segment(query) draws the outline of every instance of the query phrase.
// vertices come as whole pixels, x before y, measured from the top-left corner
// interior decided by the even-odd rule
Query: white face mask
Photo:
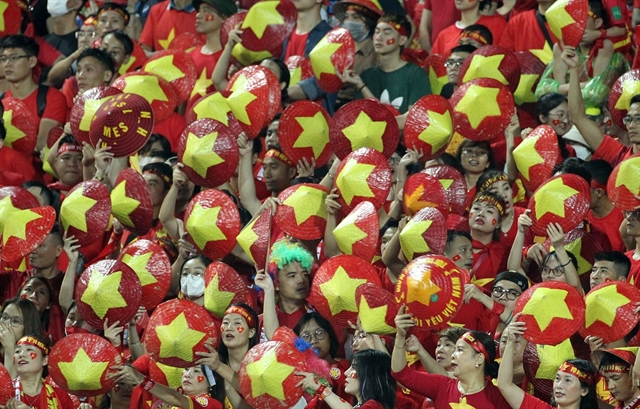
[[[139,157],[138,162],[140,171],[141,169],[141,172],[145,165],[146,165],[151,162],[151,157]]]
[[[586,147],[578,145],[572,145],[572,146],[576,153],[576,156],[581,159],[586,161],[590,160],[592,153],[593,152]]]
[[[66,14],[72,10],[66,7],[67,1],[65,0],[48,0],[47,6],[47,10],[52,17],[58,17]]]
[[[184,295],[192,298],[196,298],[201,297],[204,293],[205,288],[205,284],[204,277],[192,275],[190,275],[181,278],[181,291]]]

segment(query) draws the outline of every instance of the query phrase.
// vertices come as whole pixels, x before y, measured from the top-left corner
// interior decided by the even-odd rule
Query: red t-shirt
[[[557,408],[527,393],[525,393],[524,399],[519,409],[552,409]]]
[[[222,403],[215,399],[209,394],[205,393],[206,394],[202,394],[195,396],[188,396],[189,400],[190,400],[189,405],[189,409],[222,409]]]
[[[529,10],[511,18],[502,34],[499,42],[494,41],[494,43],[513,51],[529,51],[533,54],[545,64],[551,62],[553,55],[552,47],[548,45],[536,17],[536,10]],[[555,43],[557,39],[549,27],[547,22],[546,27],[552,41]]]
[[[521,13],[525,12],[529,10],[535,10],[538,4],[537,0],[522,0],[516,2],[510,13],[509,18],[512,19],[517,15]]]
[[[67,105],[68,112],[68,116],[70,116],[70,110],[74,107],[75,98],[78,94],[79,90],[75,76],[71,76],[73,77],[66,78],[62,86],[61,91],[65,97]],[[66,121],[68,122],[69,117]]]
[[[505,245],[509,249],[511,249],[517,233],[518,229],[518,220],[519,216],[525,212],[526,208],[516,206],[513,207],[514,217],[513,222],[508,232],[500,232],[500,242]]]
[[[474,252],[473,259],[473,265],[471,271],[472,280],[482,288],[487,291],[491,291],[493,280],[498,273],[506,270],[509,250],[505,245],[497,241],[493,241],[485,245],[473,239],[472,246],[474,250],[480,249],[479,253]]]
[[[189,54],[192,58],[195,64],[196,72],[198,78],[191,94],[187,108],[187,112],[189,112],[191,108],[199,98],[216,90],[211,80],[213,71],[222,53],[222,49],[212,54],[202,54],[202,46],[200,46],[191,51]]]
[[[432,31],[430,35],[432,42],[435,40],[441,31],[450,26],[460,19],[461,15],[459,10],[455,6],[455,2],[451,1],[445,1],[425,0],[424,5],[424,9],[432,11]],[[433,2],[438,10],[434,13]],[[419,20],[422,16],[417,16]]]
[[[628,147],[621,144],[620,142],[606,134],[603,140],[592,156],[592,159],[601,159],[605,160],[611,164],[611,166],[615,168],[619,163],[632,155],[632,147]]]
[[[304,56],[305,52],[306,44],[308,36],[308,33],[301,34],[297,34],[294,29],[289,38],[289,42],[287,44],[285,59],[294,56]]]
[[[65,408],[74,408],[75,406],[72,399],[67,392],[56,386],[52,386],[48,381],[44,381],[41,393],[37,396],[32,396],[28,395],[23,392],[20,384],[20,380],[17,378],[13,380],[13,387],[17,394],[21,394],[19,400],[31,408],[38,409]]]
[[[438,36],[433,43],[432,54],[439,54],[443,56],[449,56],[452,48],[458,46],[460,35],[463,29],[458,27],[458,23],[456,22],[440,32]],[[475,24],[479,24],[483,25],[489,29],[493,36],[493,43],[497,45],[507,24],[502,16],[484,16],[483,14]]]
[[[19,186],[26,181],[38,179],[38,176],[34,168],[30,159],[25,155],[7,146],[3,146],[0,150],[0,187],[9,186]]]
[[[167,49],[175,37],[185,33],[195,33],[195,24],[196,10],[189,12],[177,10],[170,6],[169,0],[166,0],[152,6],[149,12],[147,19],[140,36],[140,43],[147,46],[156,51]]]
[[[596,218],[591,211],[588,212],[587,219],[594,230],[605,235],[610,243],[612,250],[617,251],[624,252],[626,248],[619,231],[620,226],[624,218],[623,212],[619,208],[614,208],[609,214],[602,218]]]
[[[50,119],[55,121],[62,125],[65,123],[67,114],[67,104],[64,95],[58,90],[50,86],[47,91],[46,104],[42,117],[37,119],[39,124],[40,119]],[[30,110],[35,118],[38,118],[37,99],[38,87],[29,95],[29,96],[22,100]],[[8,90],[5,95],[7,97],[12,97],[11,90]]]

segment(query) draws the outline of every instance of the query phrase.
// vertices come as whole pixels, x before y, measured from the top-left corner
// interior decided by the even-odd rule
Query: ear
[[[104,73],[104,75],[103,79],[106,84],[109,84],[113,78],[114,74],[112,71],[108,70],[107,69]]]
[[[603,20],[602,18],[598,18],[596,19],[595,20],[595,27],[598,31],[603,25]]]
[[[58,244],[56,251],[56,260],[61,255],[64,249],[63,246],[59,245]]]
[[[43,367],[46,366],[47,366],[48,362],[48,356],[45,355],[43,358]]]
[[[124,65],[128,64],[129,61],[131,57],[131,55],[126,55],[123,61],[122,65]]]
[[[583,396],[583,397],[587,395],[589,391],[587,388],[582,388],[581,392],[581,396]]]
[[[544,115],[539,115],[538,118],[539,122],[543,124],[547,122],[547,117]]]
[[[30,57],[29,58],[29,66],[32,70],[36,66],[38,61],[37,56],[32,56]]]
[[[297,171],[298,170],[294,167],[289,167],[288,173],[291,180],[292,178],[292,180],[296,177]]]
[[[399,39],[398,43],[400,46],[404,46],[406,45],[408,41],[408,37],[406,36],[401,35]]]
[[[256,330],[253,328],[251,329],[250,329],[248,333],[249,337],[250,338],[251,338],[256,334]]]

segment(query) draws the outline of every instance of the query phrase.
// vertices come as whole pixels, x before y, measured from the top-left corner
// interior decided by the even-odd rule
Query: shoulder
[[[372,399],[370,399],[362,404],[360,407],[360,409],[383,409],[384,407],[381,403]]]
[[[189,398],[193,403],[193,408],[212,409],[222,409],[222,403],[212,397],[208,394],[201,394],[196,396],[189,396]]]
[[[400,69],[406,71],[404,72],[409,73],[412,75],[422,76],[426,76],[427,75],[425,70],[421,67],[415,64],[409,62],[404,66]]]

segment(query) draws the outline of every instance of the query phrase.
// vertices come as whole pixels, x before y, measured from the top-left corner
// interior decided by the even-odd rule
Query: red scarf
[[[32,401],[28,403],[25,399],[26,395],[22,388],[21,382],[19,377],[18,377],[12,381],[15,393],[15,399],[26,404],[32,408],[41,409],[64,409],[66,408],[61,408],[59,400],[52,386],[43,379],[43,384],[40,394]]]

